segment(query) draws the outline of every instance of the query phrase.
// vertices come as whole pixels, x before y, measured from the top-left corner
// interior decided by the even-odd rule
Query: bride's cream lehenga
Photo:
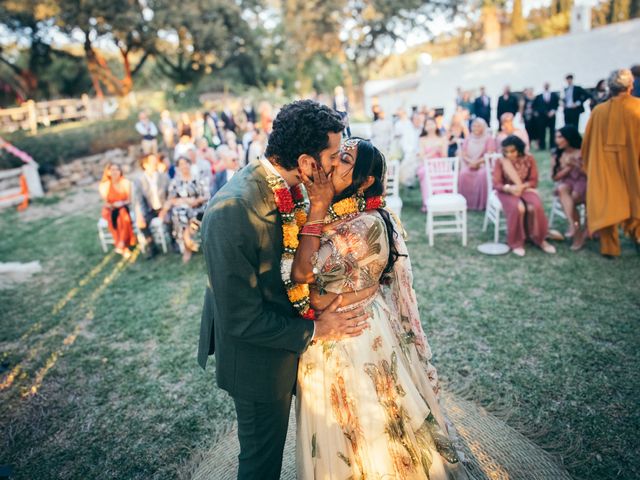
[[[299,480],[316,479],[330,480],[435,479],[468,478],[450,436],[436,396],[438,389],[436,370],[429,362],[431,353],[420,323],[409,259],[404,255],[395,263],[389,286],[381,286],[374,295],[344,309],[354,309],[362,305],[371,313],[370,328],[360,336],[339,341],[316,342],[301,356],[298,373],[297,410],[297,475]],[[316,268],[316,287],[321,291],[336,293],[362,290],[378,284],[388,259],[389,247],[385,224],[377,212],[366,212],[334,224],[322,237],[320,248],[314,261]],[[407,254],[405,242],[399,237],[396,244],[400,253]]]

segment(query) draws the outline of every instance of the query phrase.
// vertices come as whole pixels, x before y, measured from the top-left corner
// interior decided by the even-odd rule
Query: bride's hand
[[[335,192],[333,184],[329,176],[320,168],[314,163],[313,168],[314,176],[311,180],[304,172],[300,172],[301,176],[309,197],[311,210],[319,211],[323,213],[327,211],[333,199]]]

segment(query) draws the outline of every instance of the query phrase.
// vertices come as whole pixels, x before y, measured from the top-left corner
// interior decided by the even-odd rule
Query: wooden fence
[[[111,109],[110,104],[114,99],[102,100],[91,98],[85,94],[79,99],[66,99],[38,102],[31,100],[27,101],[19,107],[0,109],[0,131],[9,132],[20,130],[29,130],[35,134],[40,126],[47,127],[56,122],[67,121],[91,120],[101,118],[109,114]]]

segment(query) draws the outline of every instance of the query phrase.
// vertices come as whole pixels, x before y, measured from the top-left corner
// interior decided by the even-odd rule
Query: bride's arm
[[[302,174],[304,184],[307,190],[310,202],[310,209],[306,224],[301,229],[299,236],[299,244],[294,259],[291,272],[291,280],[296,283],[313,283],[315,279],[312,260],[314,254],[320,249],[320,234],[326,214],[334,195],[333,184],[321,168],[314,168],[314,181],[310,180],[306,175]]]

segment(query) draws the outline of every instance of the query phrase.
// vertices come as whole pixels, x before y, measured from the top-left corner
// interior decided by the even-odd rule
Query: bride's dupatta
[[[421,392],[440,428],[450,436],[453,441],[457,440],[456,435],[449,421],[445,418],[439,403],[439,394],[440,388],[436,369],[431,363],[432,353],[420,320],[417,298],[413,285],[413,277],[411,263],[407,247],[403,237],[404,230],[394,217],[395,241],[396,248],[401,256],[397,260],[390,275],[390,283],[382,289],[386,304],[395,312],[389,317],[405,357],[410,364],[412,373],[415,377],[415,381],[421,383],[426,375],[431,388],[422,389]]]

